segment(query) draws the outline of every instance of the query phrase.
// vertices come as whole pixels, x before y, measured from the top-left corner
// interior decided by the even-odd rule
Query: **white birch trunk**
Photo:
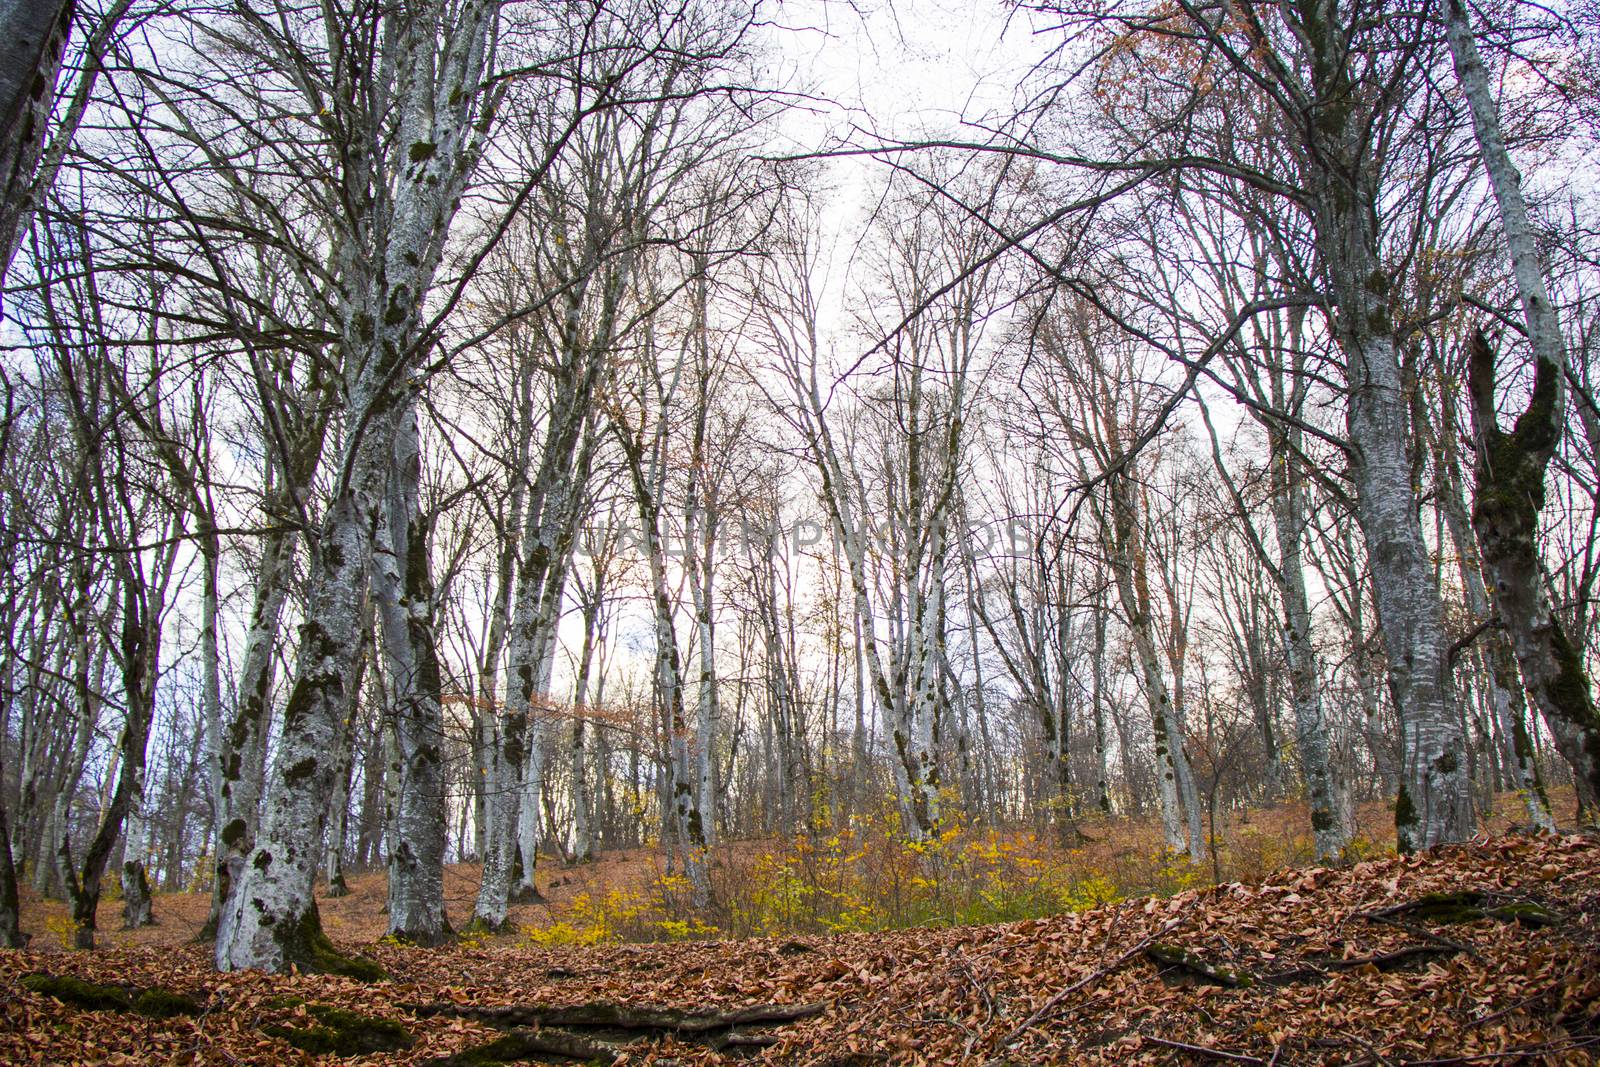
[[[225,902],[253,846],[265,776],[267,738],[271,712],[270,697],[275,671],[275,649],[292,571],[296,535],[291,531],[269,533],[263,544],[253,607],[245,634],[235,707],[223,734],[218,755],[218,834],[209,932],[215,936]]]
[[[666,576],[665,551],[659,528],[659,465],[647,475],[635,450],[629,457],[637,507],[644,537],[656,642],[656,683],[664,714],[668,748],[667,810],[683,857],[685,871],[695,906],[704,907],[709,901],[709,873],[707,867],[707,842],[702,813],[699,807],[684,704],[684,684]]]
[[[572,786],[574,861],[587,864],[593,858],[594,846],[592,826],[594,801],[589,772],[589,754],[587,745],[589,688],[596,648],[603,587],[601,579],[597,576],[591,599],[584,607],[584,635],[574,687],[574,711],[569,754]]]

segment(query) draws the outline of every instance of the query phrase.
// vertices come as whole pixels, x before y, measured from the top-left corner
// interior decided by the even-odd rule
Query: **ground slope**
[[[1596,1062],[1600,1047],[1600,839],[1588,835],[1541,839],[1511,836],[1422,857],[1368,861],[1349,868],[1288,871],[1259,886],[1229,885],[1052,919],[996,926],[809,939],[541,950],[495,945],[435,951],[367,945],[393,977],[374,986],[315,976],[216,975],[203,948],[137,948],[91,953],[0,953],[0,1063],[312,1063],[290,1044],[339,1047],[344,1009],[397,1022],[400,1028],[350,1032],[345,1052],[410,1042],[408,1047],[325,1063],[500,1062],[462,1052],[487,1046],[506,1053],[558,1047],[598,1062],[723,1062],[738,1054],[795,1064],[952,1063],[1575,1064]],[[38,972],[124,985],[128,996],[153,987],[192,996],[199,1013],[164,1019],[68,1006],[39,988]],[[789,1021],[755,1021],[729,1030],[726,1019],[677,1019],[701,1031],[672,1034],[645,1025],[674,1019],[630,1018],[611,1003],[710,1012],[757,1005],[817,1005],[818,1014]]]

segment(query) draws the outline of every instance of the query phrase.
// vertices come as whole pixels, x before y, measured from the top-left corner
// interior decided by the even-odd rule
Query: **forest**
[[[616,1035],[719,1035],[693,1054],[846,1063],[746,1027],[828,1032],[797,992],[905,929],[895,951],[935,957],[979,1013],[944,1035],[932,1061],[1037,1062],[1074,996],[1152,960],[1190,987],[1261,988],[1465,966],[1494,988],[1520,935],[1557,938],[1564,994],[1483,1002],[1523,1026],[1475,1059],[1413,1059],[1466,1046],[1362,1047],[1339,1030],[1340,1062],[1585,1062],[1600,1039],[1600,6],[1530,0],[0,0],[0,972],[158,965],[145,928],[163,929],[192,989],[304,978],[434,983],[415,1015],[500,1028],[535,1055],[639,1063]],[[548,977],[642,964],[619,942],[661,941],[649,966],[747,973],[739,937],[811,971],[756,1007],[464,1009],[443,983],[511,981],[493,968],[536,957]],[[981,923],[1110,924],[1098,966],[1060,964],[1053,995],[992,992],[961,947]],[[1378,932],[1271,971],[1164,938],[1208,907],[1209,922],[1316,924],[1342,907]],[[1126,1029],[1099,1042],[1102,1062],[1324,1062],[1336,1045],[1220,1024],[1214,1032]],[[376,986],[311,1016],[335,1020],[394,998]],[[478,979],[445,978],[454,958],[482,963]]]

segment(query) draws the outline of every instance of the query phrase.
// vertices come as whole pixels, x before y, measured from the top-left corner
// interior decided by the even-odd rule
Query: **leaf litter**
[[[1510,836],[1416,856],[1363,861],[1350,867],[1284,870],[1258,885],[1229,884],[1012,924],[804,938],[567,948],[492,943],[431,950],[385,944],[349,945],[381,962],[391,978],[371,985],[324,975],[218,974],[205,946],[0,954],[0,1064],[590,1063],[649,1064],[782,1063],[834,1067],[877,1064],[1295,1064],[1400,1065],[1587,1064],[1600,1062],[1600,836]],[[41,992],[40,974],[189,997],[200,1011],[166,1018],[73,1006]],[[391,1051],[321,1054],[273,1035],[313,1032],[331,1019],[364,1018],[402,1039],[337,1046]]]

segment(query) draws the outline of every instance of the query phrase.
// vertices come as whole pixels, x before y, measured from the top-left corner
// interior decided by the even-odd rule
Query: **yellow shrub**
[[[80,927],[79,923],[69,915],[53,915],[46,918],[45,925],[47,932],[54,936],[62,949],[71,949],[75,947],[75,938]]]

